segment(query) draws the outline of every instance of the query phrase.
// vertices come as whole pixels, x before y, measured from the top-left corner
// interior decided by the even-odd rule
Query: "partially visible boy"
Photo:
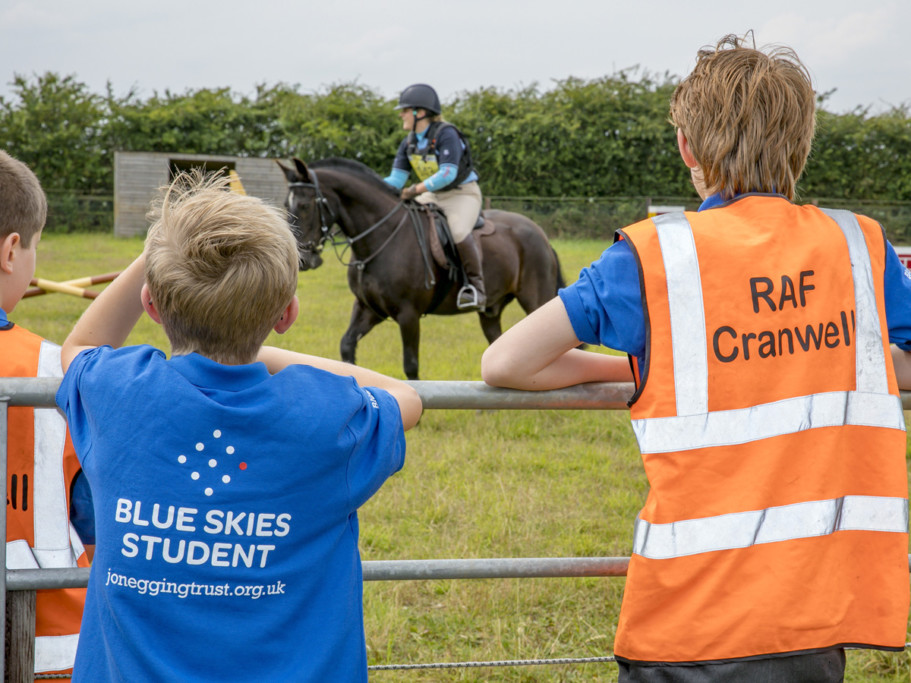
[[[8,408],[6,568],[19,569],[88,567],[89,562],[82,542],[71,522],[71,515],[91,519],[90,496],[63,419],[58,409],[23,407]],[[14,324],[8,318],[24,294],[35,272],[36,250],[47,215],[46,197],[36,176],[26,165],[0,150],[0,377],[60,377],[60,347]],[[69,673],[74,662],[86,589],[38,590],[36,608],[35,673]],[[87,500],[89,504],[79,507],[78,502]],[[72,491],[75,505],[69,505]]]
[[[907,476],[904,422],[899,388],[911,388],[907,354],[888,342],[911,349],[911,283],[878,224],[863,216],[793,204],[795,185],[809,154],[815,123],[815,97],[807,70],[789,48],[759,51],[728,35],[714,49],[700,50],[694,71],[679,84],[671,99],[671,118],[678,130],[678,148],[704,201],[699,211],[661,216],[621,229],[618,241],[557,298],[514,326],[485,352],[481,370],[487,383],[525,389],[547,389],[617,376],[616,358],[573,349],[582,341],[627,351],[633,361],[637,390],[631,401],[631,416],[651,489],[635,526],[633,549],[614,647],[622,681],[842,681],[847,645],[899,651],[904,647],[909,605]],[[901,359],[897,382],[891,352]]]
[[[228,680],[367,681],[357,511],[404,462],[404,434],[421,416],[421,399],[409,385],[351,365],[262,346],[270,331],[285,332],[297,317],[298,250],[281,212],[253,197],[226,191],[228,180],[181,175],[167,191],[142,253],[89,307],[63,345],[62,361],[66,374],[57,397],[70,422],[74,443],[95,495],[97,545],[74,675],[76,681],[223,681]],[[143,310],[163,326],[171,344],[172,358],[148,345],[121,347]]]

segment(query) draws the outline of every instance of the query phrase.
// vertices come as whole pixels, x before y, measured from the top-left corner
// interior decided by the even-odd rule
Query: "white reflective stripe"
[[[75,561],[77,559],[83,555],[85,551],[84,545],[72,523],[69,523],[69,536],[72,553],[74,560],[74,566],[78,566]]]
[[[23,539],[6,542],[6,565],[7,569],[38,569],[40,567],[27,541]]]
[[[683,213],[669,213],[652,218],[656,228],[666,275],[669,306],[677,415],[693,415],[708,412],[708,369],[704,306],[699,265],[692,229]]]
[[[59,411],[53,408],[34,408],[34,429],[35,433],[32,514],[34,529],[35,553],[42,567],[74,567],[70,545],[69,522],[63,459],[66,435],[66,423]],[[37,377],[60,377],[62,373],[60,362],[60,347],[44,340],[40,346]]]
[[[55,636],[41,636],[35,638],[35,673],[71,669],[74,663],[79,636],[78,634]]]
[[[888,394],[872,394],[856,392],[831,392],[792,398],[742,409],[718,411],[692,416],[636,419],[631,422],[642,454],[672,452],[745,443],[773,437],[791,434],[815,428],[851,425],[877,427],[904,430],[905,426],[900,397]]]
[[[52,377],[62,377],[61,354],[61,347],[53,343],[46,340],[42,340],[39,352],[38,366],[36,374],[37,378]]]
[[[78,547],[68,547],[60,549],[32,549],[24,538],[7,542],[7,569],[69,568],[78,566],[77,559],[84,551],[80,540]],[[74,541],[78,541],[78,536],[74,529],[73,534]]]
[[[842,498],[807,502],[705,518],[685,520],[666,524],[652,524],[639,518],[636,524],[633,552],[649,559],[667,559],[723,550],[746,548],[755,545],[828,535],[838,531],[866,531],[896,533],[908,533],[908,504],[905,498],[862,496],[847,496]]]
[[[843,210],[822,209],[822,211],[836,222],[844,234],[849,250],[855,293],[855,310],[856,314],[855,347],[857,372],[856,389],[860,391],[879,393],[888,393],[888,385],[884,354],[884,347],[878,310],[876,302],[871,263],[865,239],[856,217],[853,213]]]
[[[68,568],[77,566],[75,558],[73,554],[73,549],[68,546],[67,547],[58,549],[37,548],[33,549],[33,553],[41,568]]]

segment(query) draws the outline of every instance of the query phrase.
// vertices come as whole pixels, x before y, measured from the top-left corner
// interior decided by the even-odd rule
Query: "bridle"
[[[319,214],[320,224],[320,239],[315,242],[311,240],[303,243],[298,214],[292,212],[290,226],[300,246],[300,249],[314,253],[321,253],[325,243],[330,242],[336,245],[335,238],[338,232],[332,230],[332,226],[336,224],[337,218],[332,212],[328,199],[321,192],[316,174],[311,172],[310,176],[313,182],[298,181],[290,182],[288,186],[292,193],[295,188],[304,188],[313,189],[315,194],[313,201],[316,205]]]
[[[337,225],[337,216],[332,211],[329,201],[321,191],[316,173],[310,170],[309,176],[313,182],[297,181],[289,182],[288,186],[290,190],[297,188],[305,188],[314,190],[314,198],[320,221],[320,238],[315,242],[311,240],[303,243],[298,215],[293,212],[290,227],[302,250],[314,253],[321,253],[326,243],[331,243],[334,248],[339,262],[346,266],[353,265],[361,270],[380,253],[391,241],[410,217],[413,225],[421,241],[422,237],[418,215],[421,209],[412,202],[398,201],[384,217],[356,236],[348,237],[341,232],[340,228],[332,229],[332,225]],[[383,243],[365,259],[359,260],[354,259],[346,263],[343,259],[344,252],[357,242],[368,236],[387,222],[402,205],[406,208],[405,214]],[[342,247],[341,253],[338,247]]]

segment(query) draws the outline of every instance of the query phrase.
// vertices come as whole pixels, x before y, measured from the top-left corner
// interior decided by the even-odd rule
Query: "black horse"
[[[465,312],[456,307],[456,295],[460,285],[451,268],[437,264],[430,250],[433,229],[430,209],[416,202],[403,200],[381,177],[360,162],[333,157],[307,165],[295,158],[291,168],[278,161],[290,185],[286,202],[290,226],[298,241],[301,271],[321,266],[321,250],[326,242],[351,249],[347,280],[355,298],[349,326],[340,343],[341,359],[354,364],[357,341],[383,320],[390,317],[399,325],[403,346],[404,373],[408,379],[418,379],[418,356],[421,316],[427,314],[449,315]],[[478,314],[483,332],[489,343],[502,334],[501,313],[508,303],[516,298],[527,314],[554,297],[563,280],[558,259],[542,229],[528,218],[512,212],[484,210],[485,229],[474,232],[481,248],[488,307]]]

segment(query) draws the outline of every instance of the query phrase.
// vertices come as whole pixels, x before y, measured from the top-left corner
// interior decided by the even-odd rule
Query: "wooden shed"
[[[246,193],[282,207],[287,191],[287,181],[274,159],[245,157],[139,152],[115,152],[114,163],[114,233],[118,236],[145,235],[149,224],[146,215],[159,188],[169,183],[177,172],[200,166],[210,172],[223,169],[236,173]]]

